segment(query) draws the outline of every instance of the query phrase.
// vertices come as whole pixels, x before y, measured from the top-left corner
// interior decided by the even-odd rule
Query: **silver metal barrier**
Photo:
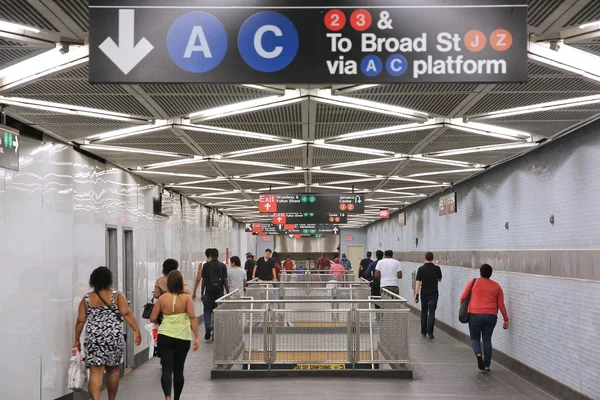
[[[213,364],[228,367],[240,366],[270,369],[275,365],[285,365],[299,369],[316,365],[342,369],[352,369],[387,364],[393,369],[410,362],[409,327],[409,310],[404,304],[407,300],[397,295],[385,293],[386,298],[371,298],[369,288],[361,285],[350,288],[305,288],[283,287],[277,288],[249,287],[245,296],[238,300],[227,300],[227,295],[218,300],[219,306],[215,311],[214,318],[215,346]]]

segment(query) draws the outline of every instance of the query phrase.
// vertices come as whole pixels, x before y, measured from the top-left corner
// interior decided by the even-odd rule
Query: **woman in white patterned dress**
[[[112,289],[112,275],[109,269],[105,267],[99,267],[92,272],[89,283],[93,291],[84,296],[79,306],[77,321],[75,327],[75,340],[74,347],[80,348],[80,337],[84,326],[87,321],[84,344],[86,365],[90,370],[89,392],[93,400],[99,400],[104,373],[106,369],[108,400],[116,399],[120,375],[119,367],[124,351],[125,340],[123,322],[126,321],[134,331],[136,346],[141,344],[141,335],[138,325],[125,297],[122,293]]]

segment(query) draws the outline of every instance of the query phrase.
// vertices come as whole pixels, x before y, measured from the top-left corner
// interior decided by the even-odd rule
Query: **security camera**
[[[59,48],[59,52],[62,54],[65,54],[69,52],[70,48],[71,47],[67,44],[62,44],[60,50]]]

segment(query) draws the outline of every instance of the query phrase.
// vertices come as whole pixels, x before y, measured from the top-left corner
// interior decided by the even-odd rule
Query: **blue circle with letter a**
[[[377,56],[373,55],[365,56],[361,62],[360,67],[364,75],[368,77],[374,77],[378,75],[381,71],[383,67],[381,59]]]
[[[240,54],[244,61],[251,67],[256,70],[263,72],[276,72],[288,66],[294,59],[297,53],[299,46],[299,37],[295,26],[287,17],[279,13],[271,11],[263,11],[250,16],[244,23],[239,31],[238,40],[238,46]]]
[[[176,19],[169,29],[167,36],[167,46],[169,54],[173,61],[182,69],[189,72],[197,73],[201,73],[209,71],[216,67],[223,59],[226,53],[228,43],[226,31],[222,23],[214,16],[205,12],[190,12]]]

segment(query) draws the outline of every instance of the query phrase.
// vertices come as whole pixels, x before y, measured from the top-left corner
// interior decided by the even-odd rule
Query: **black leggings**
[[[170,396],[171,392],[172,382],[174,385],[174,400],[179,400],[184,386],[184,366],[186,358],[190,348],[191,341],[178,339],[159,334],[157,342],[160,350],[162,370],[161,384],[165,396]]]

